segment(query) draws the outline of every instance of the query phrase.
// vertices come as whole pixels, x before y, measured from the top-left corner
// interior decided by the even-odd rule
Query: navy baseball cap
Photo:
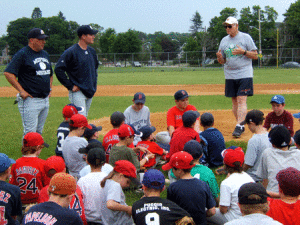
[[[149,188],[155,189],[162,190],[165,184],[165,178],[163,174],[160,170],[154,169],[150,169],[145,172],[142,183],[143,185]]]
[[[184,146],[183,152],[184,151],[185,151],[192,155],[193,159],[197,159],[200,158],[203,153],[203,149],[200,143],[195,140],[191,140],[187,142]]]
[[[270,197],[267,193],[266,189],[264,188],[262,184],[252,182],[254,183],[246,183],[241,186],[238,192],[238,202],[241,204],[260,204],[267,203],[267,197]],[[252,195],[257,195],[261,198],[248,198]]]
[[[140,131],[136,130],[134,126],[131,124],[127,124],[133,129],[135,136],[139,136],[140,137],[142,135]]]
[[[28,32],[27,37],[29,39],[34,38],[42,40],[47,38],[50,36],[46,35],[45,35],[44,31],[42,29],[38,28],[34,28],[32,29]]]
[[[93,148],[88,151],[87,157],[87,161],[90,165],[97,166],[103,165],[106,161],[106,158],[104,149],[102,148],[96,147],[98,148]]]
[[[274,103],[281,104],[285,103],[285,98],[281,95],[276,95],[274,96],[273,96],[270,102],[271,103],[276,102]]]
[[[140,103],[145,104],[146,99],[145,94],[141,92],[137,92],[134,96],[134,103],[137,103],[135,104]]]
[[[187,111],[182,115],[182,120],[185,127],[190,127],[197,119],[198,118],[200,117],[200,113],[198,111],[194,111],[191,110]]]
[[[94,30],[90,25],[83,25],[81,26],[77,29],[78,38],[79,37],[81,37],[83,35],[88,35],[86,34],[94,35],[98,33],[98,30]]]
[[[102,130],[102,126],[98,126],[98,127],[93,124],[91,124],[89,125],[93,128],[91,129],[90,129],[87,127],[84,132],[83,136],[89,139],[90,138],[98,131],[101,131]]]
[[[156,128],[152,126],[145,126],[141,128],[138,130],[142,133],[140,135],[142,136],[140,137],[144,139],[149,137],[152,133],[156,131]]]
[[[293,139],[294,137],[294,142],[299,145],[300,145],[300,130],[298,130],[299,131],[296,131],[294,136]]]
[[[184,90],[178,90],[174,95],[175,100],[182,100],[189,97],[188,93]]]
[[[6,154],[2,153],[0,153],[0,173],[1,173],[7,170],[11,165],[12,164],[16,163],[15,162],[15,160],[9,158]]]
[[[291,138],[290,132],[288,130],[285,126],[277,126],[270,130],[268,137],[269,135],[269,141],[274,145],[277,147],[285,147],[289,146],[289,145]]]
[[[258,110],[252,110],[247,113],[244,121],[239,124],[243,125],[248,124],[251,122],[256,123],[254,124],[259,124],[261,122],[265,119],[264,117],[264,113],[262,111]]]

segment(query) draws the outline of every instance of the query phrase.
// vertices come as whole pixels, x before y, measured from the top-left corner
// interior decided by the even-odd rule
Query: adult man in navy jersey
[[[61,56],[57,63],[55,68],[55,72],[59,81],[69,90],[69,100],[74,104],[79,107],[83,107],[83,111],[79,113],[87,117],[90,106],[91,106],[92,100],[97,88],[97,75],[98,61],[97,57],[96,52],[92,47],[87,46],[94,43],[95,35],[99,31],[93,30],[91,26],[87,25],[83,25],[78,28],[77,32],[79,39],[79,43],[75,44],[66,50]]]
[[[36,132],[42,134],[43,129],[49,110],[49,99],[53,78],[53,73],[49,56],[47,52],[43,50],[46,41],[45,40],[48,36],[44,34],[44,31],[39,28],[34,28],[28,32],[28,46],[26,46],[17,52],[10,63],[5,70],[4,74],[9,82],[19,93],[17,96],[18,106],[22,119],[24,130],[24,135],[29,132]]]

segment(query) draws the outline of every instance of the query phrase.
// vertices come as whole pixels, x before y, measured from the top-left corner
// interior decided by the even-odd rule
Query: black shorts
[[[238,80],[230,79],[226,79],[225,82],[225,96],[228,97],[247,96],[253,96],[253,78],[244,78],[242,79],[236,79]]]

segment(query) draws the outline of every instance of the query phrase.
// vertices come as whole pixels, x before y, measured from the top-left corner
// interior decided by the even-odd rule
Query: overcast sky
[[[283,14],[296,0],[235,0],[228,1],[222,0],[130,0],[54,0],[49,1],[45,0],[0,0],[0,7],[1,11],[0,16],[0,35],[6,34],[7,25],[12,21],[22,17],[26,17],[30,18],[34,7],[40,7],[43,17],[49,17],[57,15],[60,10],[68,20],[75,21],[81,25],[85,24],[94,23],[98,24],[106,29],[110,27],[115,29],[117,33],[126,31],[130,28],[139,31],[147,33],[153,33],[157,31],[161,31],[165,33],[174,32],[178,32],[182,33],[189,32],[189,28],[191,24],[190,20],[197,10],[202,17],[204,25],[208,27],[210,20],[215,16],[219,16],[220,11],[226,7],[236,8],[239,12],[242,8],[255,5],[259,5],[263,8],[268,5],[274,8],[278,13],[278,22],[282,22],[284,18]]]

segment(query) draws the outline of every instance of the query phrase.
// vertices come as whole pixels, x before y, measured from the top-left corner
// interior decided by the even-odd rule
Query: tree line
[[[276,25],[278,14],[274,8],[266,5],[263,10],[259,5],[242,8],[238,15],[236,8],[225,8],[221,11],[219,16],[216,16],[210,20],[208,28],[204,27],[201,15],[197,10],[191,19],[190,33],[183,33],[173,32],[166,34],[160,31],[150,34],[130,29],[125,32],[117,33],[114,28],[107,28],[106,30],[98,24],[90,24],[93,28],[98,30],[93,46],[98,53],[123,53],[126,60],[126,53],[151,52],[178,52],[183,51],[187,52],[198,51],[203,53],[196,54],[192,57],[198,58],[202,58],[205,51],[216,51],[221,39],[227,34],[222,24],[228,16],[239,18],[239,30],[250,34],[258,46],[259,37],[258,22],[258,12],[260,9],[261,33],[261,38],[262,49],[276,48],[277,34],[277,27],[281,30],[281,35],[288,34],[293,37],[285,43],[285,47],[299,47],[300,39],[300,0],[295,1],[297,2],[291,4],[289,8],[284,15],[284,22]],[[27,36],[28,31],[34,27],[38,27],[44,30],[50,37],[45,46],[45,50],[52,54],[60,54],[70,46],[78,41],[76,31],[79,25],[76,21],[68,21],[60,11],[57,16],[47,17],[42,17],[42,12],[37,6],[32,13],[31,18],[20,18],[9,23],[7,27],[7,35],[0,37],[0,49],[3,49],[8,43],[9,47],[9,54],[14,55],[17,51],[28,43]],[[175,58],[176,54],[167,57]],[[165,54],[161,54],[162,59]]]

